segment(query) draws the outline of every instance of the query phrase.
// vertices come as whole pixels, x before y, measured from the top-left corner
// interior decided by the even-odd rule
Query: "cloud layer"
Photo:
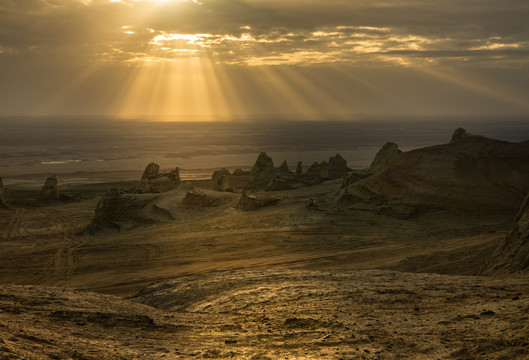
[[[460,71],[505,71],[515,80],[510,90],[528,91],[523,82],[529,81],[529,2],[525,0],[365,0],[164,0],[3,0],[0,5],[0,71],[7,80],[0,94],[6,94],[20,83],[31,84],[30,77],[46,82],[39,89],[53,88],[53,78],[69,77],[68,71],[77,72],[95,62],[113,66],[130,67],[177,62],[188,59],[207,59],[213,64],[243,68],[278,66],[313,67],[327,66],[352,67],[369,70],[376,68],[418,68],[434,77],[446,67]],[[17,81],[12,72],[20,73]],[[494,83],[492,74],[488,81]],[[504,82],[501,86],[511,86]]]

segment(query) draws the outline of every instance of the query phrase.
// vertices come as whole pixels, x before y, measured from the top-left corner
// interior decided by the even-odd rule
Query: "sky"
[[[0,116],[86,116],[99,115],[135,118],[231,120],[237,118],[283,116],[307,120],[352,119],[373,116],[529,116],[529,2],[524,0],[172,0],[0,0]]]

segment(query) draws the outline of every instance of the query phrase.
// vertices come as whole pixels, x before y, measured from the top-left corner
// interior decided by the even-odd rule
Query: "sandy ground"
[[[337,205],[329,195],[340,188],[340,180],[271,195],[282,199],[277,205],[246,213],[236,208],[236,199],[217,207],[184,213],[173,222],[140,228],[124,233],[88,237],[77,235],[92,219],[100,188],[94,187],[87,199],[77,202],[37,207],[20,206],[0,210],[0,319],[0,359],[129,359],[140,358],[341,359],[433,359],[440,358],[519,359],[528,358],[527,278],[494,278],[463,276],[477,274],[490,253],[504,237],[515,214],[446,210],[436,210],[412,219],[401,219]],[[402,273],[394,270],[448,274],[442,275]],[[316,206],[306,207],[310,198]]]
[[[8,359],[255,359],[526,359],[529,355],[528,280],[492,280],[483,278],[364,270],[360,271],[253,271],[218,272],[184,277],[172,281],[155,284],[130,300],[80,291],[41,287],[0,285],[0,358]]]

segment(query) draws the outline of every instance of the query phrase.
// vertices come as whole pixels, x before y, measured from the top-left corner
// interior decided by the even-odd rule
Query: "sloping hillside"
[[[514,220],[510,230],[504,241],[495,252],[483,270],[484,273],[501,272],[512,272],[527,271],[529,268],[529,196],[527,196]]]
[[[469,136],[447,144],[418,149],[401,154],[386,168],[380,172],[349,186],[342,194],[342,199],[354,204],[368,201],[372,204],[386,205],[409,204],[418,206],[467,209],[471,210],[486,209],[497,211],[516,211],[529,189],[529,142],[513,143],[476,136]]]

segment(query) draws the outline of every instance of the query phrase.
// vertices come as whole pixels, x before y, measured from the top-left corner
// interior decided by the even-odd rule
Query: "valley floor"
[[[140,227],[124,233],[84,236],[78,234],[91,220],[99,197],[70,203],[37,207],[19,206],[0,210],[0,327],[0,359],[141,359],[146,358],[335,359],[468,358],[512,359],[529,357],[529,336],[527,279],[476,277],[488,256],[505,236],[514,215],[437,209],[411,219],[392,217],[337,204],[331,195],[341,187],[337,180],[315,186],[269,194],[281,199],[278,205],[247,212],[237,209],[235,200],[213,208],[192,210],[167,223]]]

